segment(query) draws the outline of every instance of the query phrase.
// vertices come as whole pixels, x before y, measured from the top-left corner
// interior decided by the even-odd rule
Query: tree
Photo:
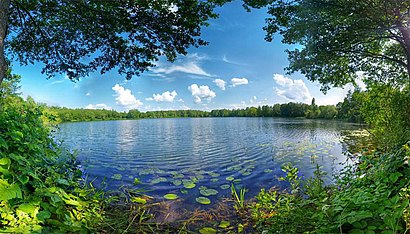
[[[144,71],[151,67],[160,56],[166,56],[168,60],[173,61],[178,54],[186,54],[189,46],[200,46],[208,43],[199,38],[201,34],[201,26],[205,26],[208,19],[217,16],[213,12],[214,7],[225,1],[211,0],[207,1],[195,0],[190,1],[178,0],[158,0],[154,1],[136,0],[50,0],[44,1],[0,0],[0,84],[5,76],[7,68],[6,55],[10,55],[14,59],[25,65],[39,61],[45,65],[42,71],[50,78],[57,73],[67,75],[69,79],[76,80],[92,72],[97,71],[104,73],[116,68],[120,74],[125,74],[127,79]]]
[[[299,71],[312,81],[319,81],[322,85],[322,91],[326,91],[332,86],[340,87],[348,83],[354,83],[362,72],[367,83],[389,83],[399,87],[410,83],[410,1],[382,0],[296,0],[292,1],[286,0],[250,0],[245,2],[254,7],[268,6],[270,16],[265,27],[267,33],[266,40],[271,41],[276,33],[281,33],[283,43],[301,45],[292,50],[287,51],[291,63],[287,69],[289,73]]]

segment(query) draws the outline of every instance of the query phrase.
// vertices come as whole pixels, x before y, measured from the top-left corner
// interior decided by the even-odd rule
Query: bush
[[[77,167],[76,159],[72,154],[61,148],[51,139],[49,130],[42,121],[53,122],[53,115],[43,115],[43,109],[30,98],[26,101],[14,95],[8,95],[1,100],[0,127],[0,232],[22,233],[84,231],[82,232],[92,231],[96,225],[102,220],[103,208],[103,201],[90,190],[83,187],[81,183],[81,172]]]

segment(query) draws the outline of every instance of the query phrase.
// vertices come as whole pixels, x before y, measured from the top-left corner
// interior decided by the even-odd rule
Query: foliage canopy
[[[125,74],[127,79],[139,74],[154,65],[159,56],[166,56],[168,60],[173,61],[178,54],[186,54],[189,46],[199,46],[208,44],[200,38],[202,26],[206,25],[208,19],[217,16],[213,12],[214,7],[220,4],[216,1],[195,1],[169,0],[147,1],[139,0],[135,1],[121,0],[117,1],[103,0],[77,0],[73,1],[61,0],[36,1],[8,0],[1,3],[0,12],[8,17],[0,19],[0,48],[3,55],[3,45],[5,51],[23,64],[40,62],[45,65],[42,71],[50,77],[56,73],[67,74],[70,79],[76,80],[98,70],[102,73],[115,69],[121,74]],[[0,83],[6,69],[2,68]],[[4,63],[4,58],[0,57],[0,61]]]
[[[363,73],[366,83],[389,83],[398,86],[410,83],[410,2],[406,1],[378,0],[365,0],[361,1],[347,0],[259,0],[255,1],[246,1],[250,6],[259,7],[267,5],[270,16],[265,27],[267,34],[265,39],[271,41],[277,32],[281,34],[283,43],[301,45],[292,50],[287,51],[291,63],[287,69],[289,73],[299,71],[312,81],[319,81],[322,85],[322,90],[326,91],[332,86],[341,87],[348,83],[353,83]]]

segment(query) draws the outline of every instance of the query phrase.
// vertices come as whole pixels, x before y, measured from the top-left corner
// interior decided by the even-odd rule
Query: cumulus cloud
[[[208,86],[198,86],[197,84],[193,84],[189,86],[188,89],[191,93],[194,98],[194,102],[197,104],[201,103],[203,99],[206,99],[208,102],[212,100],[216,96],[215,92],[211,90]]]
[[[87,91],[86,96],[90,96],[91,94],[92,93],[88,92]]]
[[[112,87],[112,89],[115,93],[115,99],[117,104],[125,108],[126,109],[135,109],[139,107],[144,104],[140,101],[141,100],[136,99],[134,95],[131,92],[131,90],[125,88],[118,84],[116,84],[116,85]]]
[[[245,78],[232,78],[231,81],[232,86],[235,87],[240,85],[244,85],[248,84],[248,80]]]
[[[309,90],[303,80],[299,79],[294,80],[290,78],[284,76],[280,74],[274,74],[273,79],[279,87],[274,88],[276,94],[286,99],[293,101],[308,102],[312,99],[312,95],[311,95]]]
[[[112,110],[112,107],[109,106],[105,104],[90,104],[86,106],[85,109],[99,109]]]
[[[225,89],[226,82],[224,80],[220,79],[216,79],[212,82],[215,83],[221,90],[225,90],[226,88]]]
[[[173,102],[176,96],[177,96],[177,92],[175,90],[171,92],[169,91],[167,91],[161,94],[153,94],[153,97],[152,97],[145,99],[149,101],[164,102]]]

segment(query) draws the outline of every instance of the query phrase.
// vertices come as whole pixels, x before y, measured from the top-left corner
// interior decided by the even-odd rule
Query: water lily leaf
[[[164,195],[164,198],[170,200],[174,200],[178,198],[178,195],[174,194],[168,194]]]
[[[269,169],[265,169],[264,171],[265,173],[269,173],[273,171],[274,170]]]
[[[188,190],[184,189],[182,189],[179,191],[183,194],[188,194]]]
[[[202,234],[215,234],[218,232],[213,228],[209,227],[205,227],[201,229],[200,228],[199,233]]]
[[[189,182],[184,182],[183,185],[185,188],[190,189],[194,188],[196,185],[196,184],[191,181]]]
[[[230,185],[226,184],[222,185],[221,184],[220,188],[226,190],[224,189],[229,189],[230,187]]]
[[[176,186],[178,186],[182,184],[182,181],[180,180],[175,180],[171,182]]]
[[[193,183],[196,183],[200,180],[198,178],[194,176],[190,176],[190,178]]]
[[[228,221],[221,221],[220,225],[218,227],[222,228],[226,228],[230,226],[230,222]]]
[[[110,178],[117,180],[121,180],[122,179],[122,175],[120,174],[115,174]]]
[[[173,174],[173,178],[176,179],[180,179],[184,178],[184,175],[181,173],[175,173],[177,174]]]
[[[212,172],[208,172],[208,174],[212,177],[218,177],[221,175],[218,173]]]
[[[218,191],[214,189],[202,189],[201,191],[200,189],[200,194],[204,196],[209,196],[218,194]]]
[[[162,182],[166,182],[167,180],[167,179],[163,177],[161,177],[151,180],[151,184],[157,184]]]
[[[200,185],[199,190],[206,190],[208,188],[205,186],[201,186]]]
[[[241,174],[244,176],[247,176],[251,174],[251,172],[247,171]]]
[[[218,182],[220,180],[217,178],[213,178],[209,181],[214,182]]]
[[[241,179],[234,179],[233,182],[236,183],[240,183],[241,181]]]
[[[210,199],[209,199],[205,197],[199,197],[197,198],[196,199],[196,200],[198,203],[206,205],[211,203]]]
[[[234,179],[234,177],[233,176],[230,176],[226,177],[226,180],[231,181],[235,180]]]

